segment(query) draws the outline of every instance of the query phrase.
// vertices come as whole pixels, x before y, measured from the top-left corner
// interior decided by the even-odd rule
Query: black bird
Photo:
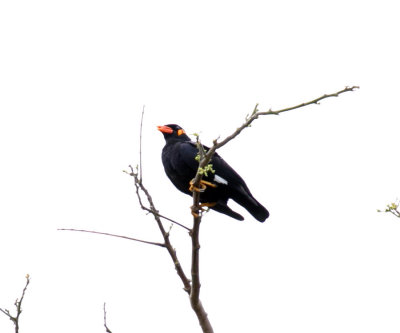
[[[211,161],[213,172],[208,172],[207,175],[203,175],[204,184],[200,194],[200,201],[202,205],[229,216],[238,220],[245,220],[242,216],[229,208],[227,204],[228,199],[232,199],[244,208],[260,222],[264,222],[268,217],[269,213],[252,195],[246,184],[239,174],[231,167],[215,152]],[[168,177],[178,190],[192,196],[193,187],[189,184],[195,176],[198,168],[198,160],[195,159],[198,154],[198,149],[196,143],[191,141],[182,128],[175,124],[171,124],[156,127],[163,133],[166,143],[162,151],[162,160],[165,171]],[[203,146],[206,151],[210,148]]]

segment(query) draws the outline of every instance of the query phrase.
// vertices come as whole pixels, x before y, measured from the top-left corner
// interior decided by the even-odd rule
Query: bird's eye
[[[179,136],[185,133],[186,132],[182,129],[180,129],[177,131],[177,135]]]

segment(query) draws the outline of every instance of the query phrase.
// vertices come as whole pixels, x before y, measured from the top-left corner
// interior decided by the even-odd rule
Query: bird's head
[[[158,130],[163,133],[165,140],[168,141],[173,140],[190,141],[190,139],[186,134],[184,130],[178,125],[174,124],[167,124],[169,125],[157,126]]]

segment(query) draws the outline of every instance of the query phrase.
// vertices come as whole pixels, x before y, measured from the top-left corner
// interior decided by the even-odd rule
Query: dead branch
[[[71,229],[61,228],[63,229],[58,229],[56,230],[63,231],[72,231],[89,233],[96,234],[104,235],[114,237],[121,238],[134,241],[152,245],[163,247],[165,247],[165,244],[156,242],[147,241],[135,238],[128,237],[126,236],[113,234],[109,233],[94,231],[78,229]]]
[[[155,206],[152,198],[149,192],[144,185],[142,180],[139,179],[139,173],[134,171],[131,166],[131,171],[130,175],[134,178],[135,187],[138,189],[137,192],[139,203],[140,201],[141,208],[151,213],[155,220],[164,239],[164,246],[167,250],[174,264],[176,271],[182,282],[184,286],[185,291],[190,294],[191,285],[189,280],[184,272],[176,253],[175,249],[172,245],[169,238],[169,232],[166,231],[163,225],[158,211]],[[150,208],[147,209],[141,202],[140,194],[139,190],[143,192],[147,199]]]
[[[143,104],[143,107],[141,115],[140,130],[139,147],[140,166],[139,169],[139,180],[142,181],[143,168],[142,165],[142,134],[143,122],[145,107]]]
[[[135,178],[135,185],[136,193],[141,209],[146,211],[149,213],[158,215],[159,217],[171,222],[187,230],[187,231],[191,231],[191,229],[180,223],[159,213],[158,211],[150,207],[150,208],[144,205],[141,196],[141,191],[143,191],[146,195],[146,192],[142,190],[141,186],[139,185],[141,184],[143,185],[141,176],[143,172],[140,172],[140,167],[139,170],[134,171],[134,168],[130,165],[129,164],[130,172],[124,170],[124,172],[133,177],[137,177],[137,182]]]
[[[135,172],[133,168],[129,166],[131,170],[130,176],[134,178],[135,187],[139,203],[142,209],[152,214],[157,224],[164,239],[164,243],[175,266],[176,271],[184,286],[184,290],[189,294],[191,305],[198,318],[204,333],[214,333],[211,324],[199,298],[200,285],[199,272],[199,258],[198,260],[200,246],[198,242],[199,237],[198,236],[201,217],[198,215],[197,222],[189,233],[191,235],[192,243],[192,269],[191,273],[192,277],[192,284],[185,274],[178,258],[175,250],[169,240],[169,232],[166,232],[164,228],[157,209],[156,209],[150,193],[145,187],[142,180],[141,181],[139,171]],[[144,193],[150,208],[147,208],[143,203],[140,195],[140,191]],[[194,294],[193,292],[193,288],[196,287]],[[186,227],[181,225],[183,227],[187,229]]]
[[[30,282],[30,277],[28,273],[26,276],[26,283],[24,288],[23,289],[20,299],[16,299],[15,303],[14,304],[16,308],[16,315],[14,316],[11,315],[9,310],[0,308],[0,312],[4,313],[14,324],[15,328],[15,333],[19,333],[19,319],[22,312],[22,304],[25,294],[25,293]]]
[[[112,331],[108,328],[107,324],[106,311],[106,303],[104,303],[103,306],[104,322],[104,326],[106,330],[106,333],[112,333]]]

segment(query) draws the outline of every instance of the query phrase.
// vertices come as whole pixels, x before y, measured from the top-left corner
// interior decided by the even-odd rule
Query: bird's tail
[[[253,207],[247,208],[245,207],[249,212],[251,214],[260,222],[264,222],[269,216],[269,212],[268,211],[266,208],[256,201],[257,203],[257,205]]]
[[[210,208],[221,213],[229,216],[235,219],[242,221],[244,220],[243,216],[235,212],[229,207],[228,207],[226,202],[219,202],[214,206]]]
[[[267,209],[262,205],[252,196],[250,192],[243,189],[240,193],[237,193],[237,195],[232,195],[232,199],[247,210],[254,218],[260,222],[264,222],[269,216],[269,213]]]

